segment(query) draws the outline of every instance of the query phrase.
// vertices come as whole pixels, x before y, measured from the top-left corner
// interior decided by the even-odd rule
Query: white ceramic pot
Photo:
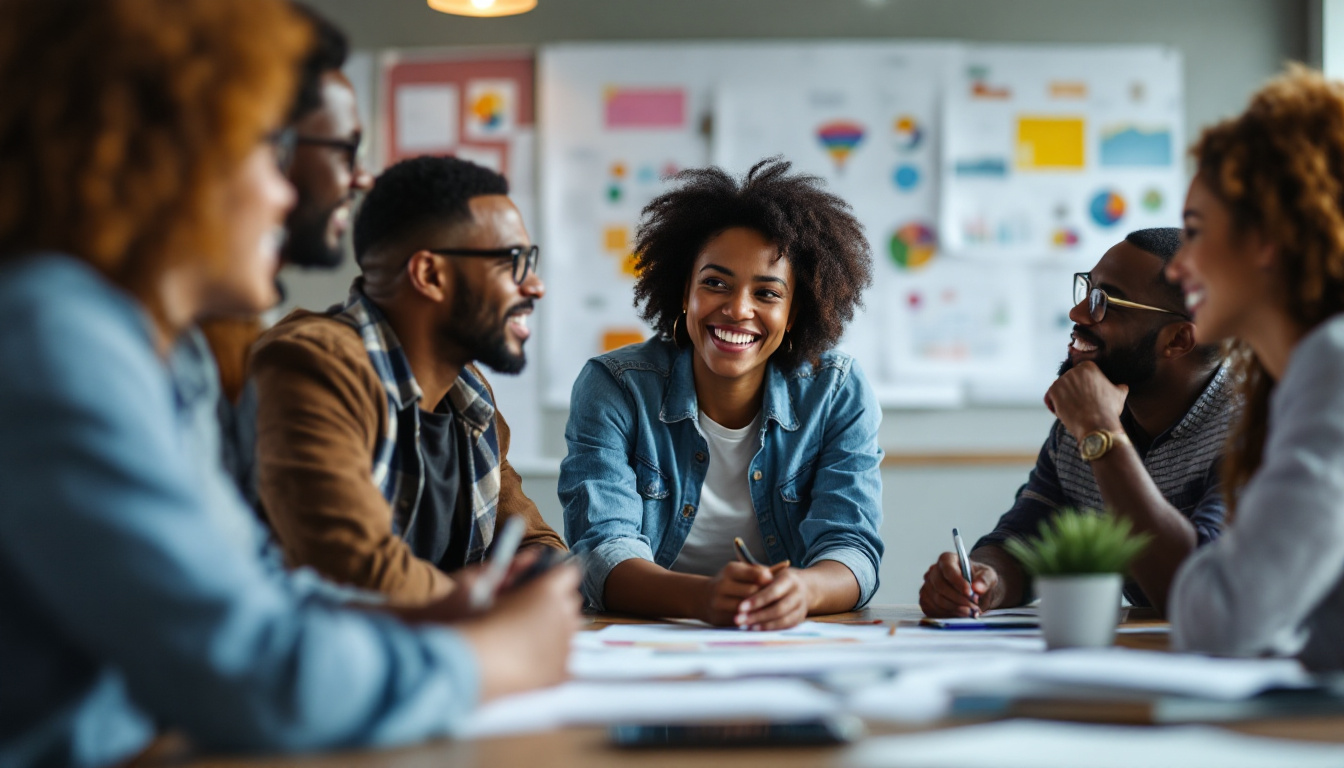
[[[1113,644],[1119,616],[1122,585],[1122,576],[1118,573],[1038,577],[1035,582],[1036,591],[1040,598],[1039,612],[1042,632],[1048,648],[1105,647]]]

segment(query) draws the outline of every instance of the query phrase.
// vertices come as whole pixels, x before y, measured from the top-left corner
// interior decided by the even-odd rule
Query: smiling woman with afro
[[[585,554],[584,596],[597,609],[666,617],[687,617],[758,630],[786,629],[813,615],[853,610],[868,602],[876,588],[881,554],[879,406],[854,359],[834,349],[871,279],[871,254],[862,230],[846,202],[824,190],[816,177],[790,173],[790,163],[775,158],[760,162],[741,181],[716,168],[689,170],[674,177],[678,185],[646,206],[637,238],[635,302],[659,336],[589,360],[574,386],[559,491],[565,510],[566,535],[574,550]]]

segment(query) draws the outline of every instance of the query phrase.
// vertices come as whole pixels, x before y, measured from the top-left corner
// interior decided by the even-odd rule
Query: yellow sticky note
[[[604,229],[604,249],[611,253],[622,254],[628,253],[630,249],[629,236],[629,229],[624,226],[609,226]]]
[[[621,262],[622,273],[633,278],[638,278],[638,259],[635,253],[629,253]]]
[[[1022,116],[1017,120],[1016,167],[1020,170],[1083,170],[1085,166],[1085,120],[1080,117],[1034,117]]]
[[[608,329],[602,335],[602,352],[608,352],[627,345],[644,342],[644,335],[641,331],[633,329]]]

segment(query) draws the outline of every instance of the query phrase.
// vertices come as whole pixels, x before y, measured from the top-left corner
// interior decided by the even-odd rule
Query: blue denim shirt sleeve
[[[32,333],[7,333],[0,347],[0,363],[25,366],[25,375],[0,378],[0,464],[6,471],[5,512],[0,517],[0,565],[24,598],[42,606],[51,622],[25,631],[47,633],[52,655],[73,644],[86,659],[120,671],[137,706],[183,730],[205,749],[306,749],[405,742],[451,731],[477,703],[479,682],[474,654],[460,635],[440,628],[412,629],[376,613],[339,608],[266,566],[262,558],[237,546],[239,526],[256,523],[236,495],[206,498],[177,421],[176,395],[141,326],[107,311],[108,298],[93,293],[71,299],[33,319]],[[0,698],[32,698],[35,692],[0,688]]]
[[[654,561],[650,539],[642,531],[642,506],[633,465],[633,438],[636,427],[636,410],[624,388],[600,361],[588,361],[573,385],[570,413],[565,432],[568,453],[561,463],[558,491],[564,510],[565,539],[573,551],[584,556],[583,593],[590,607],[604,611],[603,594],[606,580],[616,565],[632,558]]]
[[[884,547],[880,534],[882,518],[882,485],[880,469],[883,453],[877,441],[882,414],[874,393],[858,365],[849,365],[847,376],[840,380],[830,409],[825,415],[813,414],[811,418],[827,418],[807,515],[798,528],[806,548],[805,568],[825,559],[840,562],[854,574],[860,589],[858,608],[868,603],[878,587],[878,571]]]

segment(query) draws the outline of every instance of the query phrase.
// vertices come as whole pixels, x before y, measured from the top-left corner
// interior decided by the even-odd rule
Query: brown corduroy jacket
[[[423,603],[451,592],[455,583],[432,563],[416,557],[408,544],[393,532],[393,510],[371,477],[375,448],[388,420],[388,396],[356,329],[332,317],[299,310],[263,335],[251,352],[250,371],[257,388],[256,474],[261,505],[291,566],[310,566],[334,581],[384,593],[396,603]],[[501,414],[495,410],[500,455],[500,488],[495,531],[510,517],[521,515],[528,523],[523,545],[538,544],[564,549],[563,541],[542,519],[535,504],[523,494],[519,475],[507,461],[510,431]],[[461,508],[457,514],[471,514],[470,508]],[[474,367],[473,374],[486,381]]]

